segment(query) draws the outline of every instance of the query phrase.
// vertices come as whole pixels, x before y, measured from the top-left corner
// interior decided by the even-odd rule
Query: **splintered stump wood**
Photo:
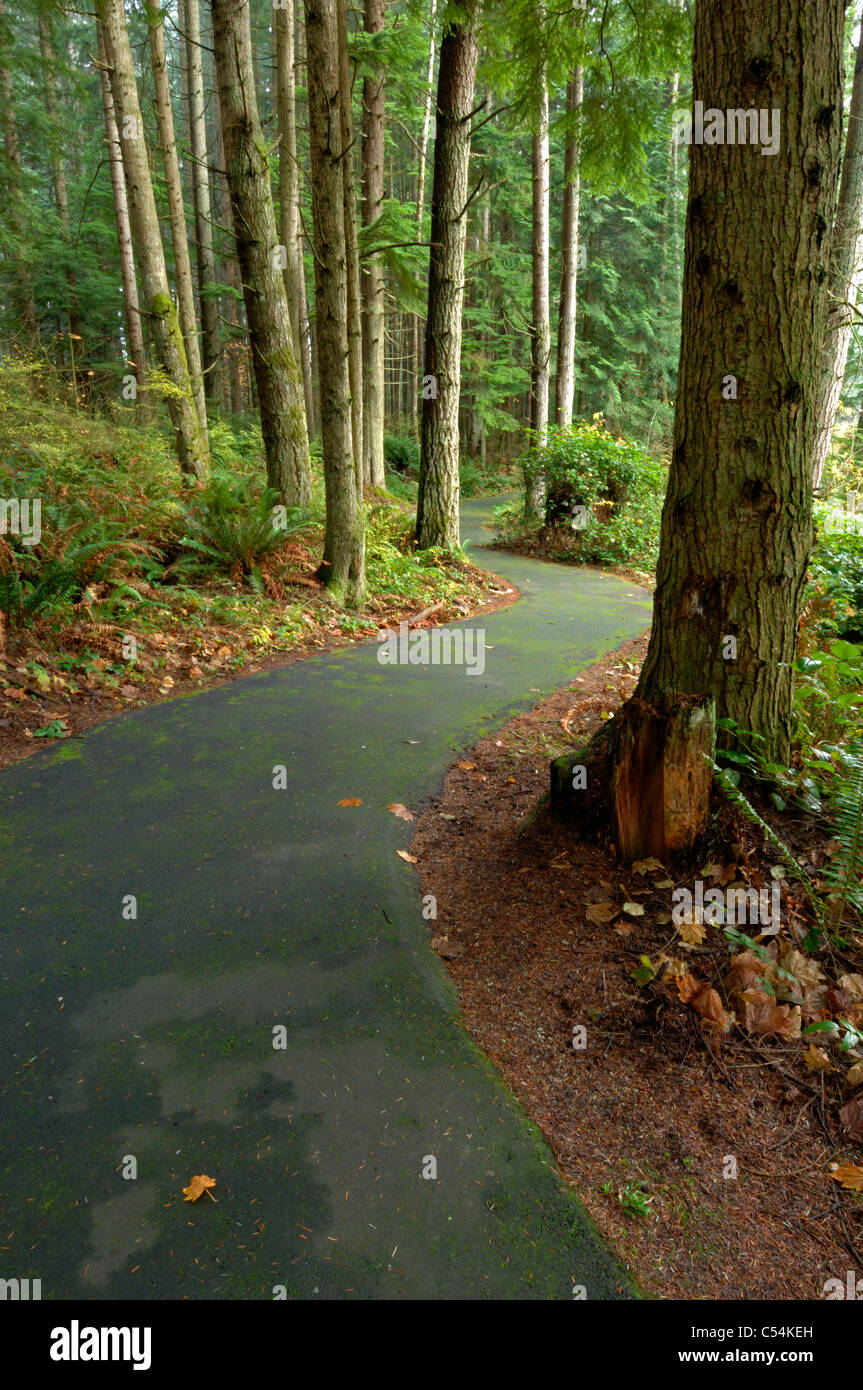
[[[664,861],[672,853],[691,848],[704,828],[708,812],[715,733],[715,704],[699,696],[686,696],[668,692],[657,705],[634,698],[625,703],[615,720],[615,753],[611,784],[611,805],[619,855],[625,861],[652,855]]]

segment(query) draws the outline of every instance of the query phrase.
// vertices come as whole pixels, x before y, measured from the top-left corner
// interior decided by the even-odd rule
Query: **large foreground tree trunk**
[[[124,168],[130,219],[141,276],[143,311],[148,317],[159,361],[173,388],[167,394],[167,404],[175,432],[181,469],[196,476],[204,476],[210,463],[207,441],[198,419],[178,315],[171,298],[127,28],[123,0],[98,0],[97,13],[102,27]]]
[[[469,0],[445,22],[440,51],[431,222],[431,243],[421,431],[421,451],[416,540],[421,549],[436,545],[453,549],[459,542],[459,399],[464,269],[471,132],[470,121],[475,85],[481,0]]]
[[[321,576],[337,600],[359,605],[365,597],[364,518],[359,501],[352,449],[351,396],[348,331],[348,276],[345,225],[345,209],[337,0],[304,0],[308,68],[310,156],[313,197],[317,340],[326,501],[326,527]]]
[[[842,0],[786,0],[782,6],[753,7],[744,0],[700,0],[696,7],[693,92],[723,110],[752,107],[772,114],[770,130],[781,120],[779,148],[763,154],[759,144],[691,145],[685,256],[681,358],[671,468],[664,510],[652,636],[635,695],[609,728],[604,744],[613,768],[588,768],[590,778],[609,791],[608,821],[623,855],[670,852],[694,842],[707,815],[706,784],[697,773],[712,711],[763,737],[766,758],[781,762],[789,758],[792,727],[792,661],[812,533],[811,459],[815,435],[818,370],[829,300],[830,228],[836,192],[841,122]],[[688,816],[674,814],[684,796],[692,802]],[[559,800],[562,780],[560,763],[552,777]]]
[[[351,103],[351,73],[348,46],[347,11],[346,0],[336,0],[338,32],[341,138],[347,284],[349,369],[351,398],[352,446],[358,496],[362,498],[363,484],[364,417],[362,307],[357,232],[357,213],[353,158],[353,141]]]
[[[301,376],[294,350],[271,191],[269,163],[260,123],[255,92],[250,29],[249,0],[212,0],[215,60],[226,165],[267,464],[268,481],[287,505],[307,505],[311,495],[309,448]]]

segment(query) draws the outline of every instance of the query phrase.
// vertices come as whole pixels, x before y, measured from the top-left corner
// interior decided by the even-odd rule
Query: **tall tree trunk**
[[[195,213],[196,245],[202,338],[201,350],[205,392],[208,398],[215,400],[217,393],[217,365],[220,353],[218,303],[210,290],[215,281],[209,176],[207,153],[199,0],[180,0],[181,27],[185,30],[188,71],[189,129],[192,160],[192,182]]]
[[[437,95],[437,123],[431,215],[431,243],[423,391],[420,474],[417,514],[417,542],[422,549],[432,546],[455,547],[459,540],[459,418],[460,362],[465,251],[471,133],[470,120],[475,85],[481,0],[466,0],[458,14],[445,19],[441,45]]]
[[[315,409],[314,382],[314,364],[316,357],[306,280],[304,257],[306,238],[303,225],[302,206],[298,203],[299,210],[298,229],[297,263],[299,279],[300,354],[309,434],[314,436],[317,427]],[[306,52],[305,25],[301,22],[298,9],[294,28],[295,38],[296,66],[301,70],[306,69]],[[305,116],[304,128],[308,127],[307,108]],[[303,0],[297,0],[301,6]]]
[[[280,212],[279,227],[286,260],[284,275],[295,351],[299,356],[300,332],[300,305],[299,282],[301,271],[299,263],[299,196],[297,159],[294,19],[293,0],[282,0],[283,8],[274,9],[274,30],[276,50],[276,100],[280,138],[279,153],[279,190]]]
[[[336,0],[339,50],[340,111],[343,158],[342,162],[347,276],[349,368],[351,399],[352,446],[357,483],[358,496],[362,497],[364,436],[363,403],[362,308],[357,233],[357,216],[353,156],[353,141],[351,107],[351,77],[348,41],[346,0]]]
[[[258,114],[252,58],[249,0],[212,0],[214,48],[225,156],[266,458],[268,481],[287,505],[307,505],[311,495],[308,437],[300,373],[293,346],[287,296],[277,248],[279,243],[272,199],[269,164]]]
[[[173,114],[165,51],[163,26],[158,11],[150,11],[147,16],[150,21],[149,34],[158,126],[162,149],[175,267],[178,309],[193,393],[202,434],[207,437],[207,416],[199,346],[192,275],[186,227],[181,179],[174,130]]]
[[[227,174],[217,86],[213,92],[215,113],[216,191],[220,211],[219,219],[225,238],[220,256],[223,280],[232,292],[226,295],[226,308],[225,317],[229,326],[229,336],[224,353],[227,371],[227,403],[232,414],[241,414],[245,408],[244,379],[247,373],[247,356],[245,326],[243,320],[241,279],[236,258],[236,239]]]
[[[546,70],[542,74],[536,126],[532,141],[532,319],[530,336],[531,346],[531,455],[547,443],[549,412],[550,310],[549,306],[550,204],[549,101]],[[545,497],[544,477],[533,466],[528,472],[525,501],[526,514],[531,517],[540,517]]]
[[[693,92],[708,94],[718,110],[749,106],[772,114],[771,129],[781,134],[778,151],[764,156],[756,144],[691,145],[686,233],[681,354],[671,469],[664,509],[652,635],[636,691],[606,735],[616,747],[613,776],[600,769],[594,785],[612,789],[612,835],[624,857],[670,853],[693,842],[706,819],[708,782],[702,776],[701,736],[715,700],[716,714],[761,737],[766,760],[787,763],[792,735],[792,689],[796,634],[812,538],[811,461],[816,429],[816,384],[829,303],[830,237],[840,154],[843,0],[786,0],[785,5],[753,7],[744,0],[697,0],[695,16]]]
[[[106,134],[120,262],[127,341],[126,347],[136,380],[136,417],[139,423],[145,424],[149,417],[148,397],[145,386],[146,374],[146,361],[142,323],[139,306],[132,236],[119,135],[116,122],[112,90],[107,66],[99,66]],[[98,55],[100,65],[107,64],[102,25],[97,22]]]
[[[348,333],[348,276],[345,222],[343,123],[341,116],[339,32],[337,0],[304,0],[308,66],[310,160],[313,192],[317,341],[326,503],[326,527],[321,576],[336,599],[359,605],[365,598],[364,522],[352,452],[351,393]]]
[[[566,134],[564,164],[564,190],[562,220],[562,267],[558,325],[555,418],[558,427],[567,427],[572,423],[575,383],[575,362],[579,236],[580,180],[580,132],[577,125],[570,125]],[[584,69],[578,65],[567,88],[567,114],[572,122],[578,121],[583,103]]]
[[[831,304],[828,317],[826,342],[822,353],[820,378],[817,385],[817,423],[813,467],[813,487],[817,490],[820,486],[831,439],[843,383],[853,325],[856,318],[856,303],[863,276],[863,36],[857,47],[838,202],[833,231],[833,251],[830,282]]]
[[[423,90],[423,118],[417,168],[417,240],[422,243],[425,200],[426,166],[433,100],[433,88],[435,53],[435,30],[437,11],[437,0],[431,0],[429,20],[429,44],[425,86]],[[413,315],[413,355],[411,413],[412,430],[416,437],[419,433],[420,374],[422,322],[419,315]]]
[[[385,300],[385,279],[380,256],[367,256],[362,268],[363,356],[364,406],[363,411],[363,477],[365,485],[375,489],[385,485],[384,458]],[[381,214],[384,195],[385,116],[385,72],[382,66],[363,80],[363,140],[362,151],[363,187],[362,218],[363,226],[370,226]],[[375,35],[384,29],[386,0],[365,0],[365,32]]]
[[[0,0],[0,22],[3,26],[0,36],[0,121],[2,125],[7,168],[7,185],[4,196],[6,216],[19,248],[17,259],[14,298],[18,319],[30,347],[35,347],[39,327],[32,278],[25,251],[27,240],[27,223],[20,150],[20,143],[14,98],[12,68],[5,51],[7,30],[4,0]]]
[[[66,269],[66,279],[69,291],[68,320],[68,329],[73,338],[81,339],[81,326],[76,277],[72,262],[73,250],[69,215],[68,194],[64,164],[58,141],[60,131],[56,87],[54,46],[50,19],[41,11],[38,16],[39,43],[43,66],[45,109],[51,126],[50,141],[50,156],[56,206],[69,259]],[[87,378],[77,374],[73,387],[75,394]]]
[[[197,417],[180,322],[170,292],[127,28],[123,0],[97,0],[97,13],[102,25],[123,161],[131,227],[135,241],[143,293],[143,310],[148,316],[159,361],[175,390],[167,393],[167,405],[175,432],[180,465],[184,472],[203,477],[209,462],[207,441]]]

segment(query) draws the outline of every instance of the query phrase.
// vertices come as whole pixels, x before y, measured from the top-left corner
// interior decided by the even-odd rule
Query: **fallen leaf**
[[[835,1070],[834,1066],[826,1052],[811,1043],[804,1053],[804,1060],[808,1068],[815,1071],[821,1070],[830,1072]]]
[[[570,732],[569,724],[572,718],[577,712],[576,707],[571,707],[559,721],[560,725],[568,735]]]
[[[839,1114],[843,1125],[857,1142],[863,1143],[863,1098],[857,1098],[848,1102],[840,1109]]]
[[[857,974],[852,974],[848,975],[843,975],[839,980],[839,986],[856,1002],[863,1002],[863,975]]]
[[[840,1183],[843,1188],[847,1190],[863,1192],[863,1167],[850,1163],[838,1164],[830,1174],[832,1179]]]
[[[463,955],[466,949],[461,944],[453,942],[449,942],[446,937],[437,936],[432,938],[431,943],[432,948],[440,955],[445,958],[450,959]]]
[[[741,993],[740,997],[743,1008],[743,1015],[740,1021],[747,1030],[760,1036],[776,1035],[788,1038],[796,1038],[800,1036],[801,1028],[801,1011],[799,1005],[792,1009],[784,1004],[777,1004],[776,1000],[759,988],[752,988]]]
[[[655,880],[653,886],[656,889],[665,889],[674,887],[674,880],[670,878],[668,878],[661,880]]]
[[[412,855],[406,851],[402,850],[395,851],[398,856],[407,862],[414,864],[418,862],[417,857]]]
[[[336,803],[340,806],[348,806],[352,807],[362,805],[363,803],[362,799],[356,798],[346,798]]]
[[[438,813],[440,818],[448,821],[452,821],[456,820],[456,816],[454,814],[446,813]]]
[[[407,821],[413,821],[415,816],[403,805],[399,803],[392,803],[385,808],[394,813],[397,817]]]
[[[134,685],[128,684],[120,685],[120,694],[128,699],[134,698],[138,693],[137,689]]]
[[[211,1200],[216,1201],[209,1189],[216,1185],[216,1179],[203,1175],[197,1175],[192,1177],[189,1185],[183,1189],[184,1201],[197,1201],[206,1191]]]
[[[726,983],[729,991],[736,991],[742,993],[750,988],[755,980],[763,976],[767,970],[767,963],[761,960],[749,951],[738,952],[733,959],[728,974]]]
[[[475,770],[477,766],[475,763],[467,761],[457,761],[455,766],[463,770],[470,771]]]
[[[161,686],[169,689],[173,687],[175,683],[173,678],[169,675],[167,675],[162,678],[161,682]]]
[[[623,911],[631,916],[643,916],[645,911],[643,905],[631,902],[625,902],[623,905]]]
[[[691,913],[686,913],[683,918],[677,925],[680,937],[683,942],[690,945],[700,944],[704,940],[706,929],[703,923],[698,921]]]
[[[663,870],[665,866],[655,858],[649,857],[642,860],[634,861],[631,867],[633,872],[642,875],[650,871]]]
[[[591,921],[599,925],[604,925],[609,923],[619,914],[620,910],[616,905],[608,902],[588,903],[585,908],[585,916]]]

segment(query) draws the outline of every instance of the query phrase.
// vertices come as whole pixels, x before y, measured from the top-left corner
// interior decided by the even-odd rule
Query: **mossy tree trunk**
[[[268,481],[287,505],[307,505],[311,495],[309,448],[302,384],[294,346],[271,189],[269,157],[261,129],[254,82],[248,0],[212,0],[215,59],[223,139],[238,254],[267,465]]]
[[[584,69],[579,65],[567,87],[567,117],[573,124],[567,128],[565,148],[562,223],[561,283],[558,324],[555,420],[558,427],[567,427],[572,423],[575,383],[575,362],[580,192],[580,131],[575,123],[579,120],[583,103]]]
[[[701,0],[696,4],[693,93],[721,110],[741,107],[780,113],[780,143],[775,154],[762,154],[759,143],[690,146],[681,353],[670,478],[664,507],[653,626],[649,648],[634,696],[592,751],[610,756],[612,768],[595,768],[594,791],[612,787],[623,757],[634,768],[633,747],[646,747],[658,711],[665,762],[659,777],[654,757],[642,782],[628,774],[626,796],[630,854],[635,823],[645,839],[656,820],[656,787],[686,785],[687,762],[697,761],[707,710],[761,736],[766,759],[783,762],[789,759],[792,733],[792,665],[812,533],[811,461],[815,436],[819,356],[829,305],[830,229],[836,193],[841,135],[843,0],[788,0],[781,6],[753,7],[743,0]],[[665,737],[679,709],[705,712],[688,723],[686,737]],[[704,788],[694,799],[688,838],[707,817]],[[620,844],[622,826],[611,812],[609,831]]]
[[[353,459],[348,327],[348,275],[346,242],[339,48],[338,0],[305,0],[305,29],[307,45],[310,157],[312,179],[318,367],[326,500],[326,530],[321,575],[333,595],[340,601],[359,606],[365,598],[364,522]]]
[[[462,317],[472,109],[478,53],[478,33],[481,10],[480,0],[468,0],[457,10],[445,15],[440,54],[436,112],[437,118],[431,210],[431,240],[421,428],[421,451],[416,540],[421,549],[434,546],[453,548],[459,543],[459,412]]]
[[[384,487],[385,279],[380,256],[367,256],[362,267],[362,342],[364,401],[363,420],[363,484],[373,489]],[[362,220],[364,228],[373,224],[381,213],[384,195],[384,174],[386,85],[385,72],[382,66],[365,77],[363,86],[362,203]],[[365,0],[364,20],[366,34],[376,34],[383,30],[385,18],[385,0]]]
[[[547,442],[549,417],[550,311],[549,300],[550,210],[549,98],[547,72],[543,66],[535,118],[536,124],[532,140],[532,315],[530,331],[531,354],[530,373],[530,417],[532,462]],[[527,517],[537,519],[541,516],[545,498],[545,483],[541,472],[535,466],[528,469],[525,494],[525,512]]]
[[[142,290],[142,311],[147,315],[159,362],[169,381],[166,391],[168,409],[174,426],[181,469],[193,475],[204,476],[209,464],[208,444],[197,414],[179,319],[170,292],[126,22],[123,0],[97,0],[97,14],[102,27],[125,176],[130,222],[136,247]]]
[[[205,394],[214,401],[218,395],[217,365],[220,357],[220,343],[218,301],[211,292],[215,279],[215,260],[213,246],[211,203],[208,166],[199,0],[185,0],[180,12],[186,37],[187,74],[192,182],[195,216],[195,228],[201,325],[202,330],[201,347]]]

